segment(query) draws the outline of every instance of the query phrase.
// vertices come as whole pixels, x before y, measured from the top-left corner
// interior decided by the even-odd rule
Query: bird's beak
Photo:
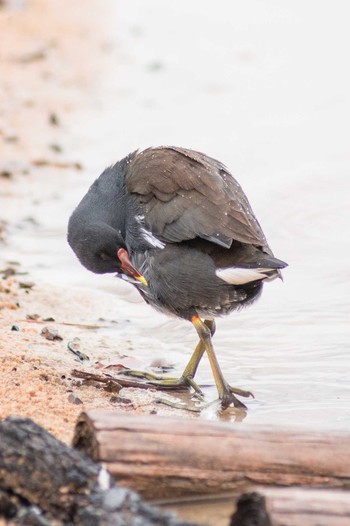
[[[122,248],[120,248],[117,253],[117,255],[121,263],[121,270],[126,274],[131,277],[135,279],[145,286],[148,286],[147,280],[145,278],[132,264],[129,258],[129,256],[126,250]]]
[[[136,275],[132,276],[136,279],[142,284],[145,286],[148,286],[148,282],[147,281],[143,275],[139,274],[138,276]]]

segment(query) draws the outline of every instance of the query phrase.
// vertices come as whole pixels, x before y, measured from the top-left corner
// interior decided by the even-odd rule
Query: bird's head
[[[81,263],[89,270],[97,274],[112,273],[123,274],[138,281],[144,285],[147,285],[146,279],[142,275],[133,265],[130,260],[121,232],[104,223],[89,224],[85,226],[80,223],[78,228],[74,221],[73,215],[68,225],[68,242]]]

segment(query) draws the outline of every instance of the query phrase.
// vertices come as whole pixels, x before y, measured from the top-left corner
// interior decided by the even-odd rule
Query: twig
[[[106,374],[104,375],[100,375],[74,369],[70,372],[73,377],[80,378],[84,379],[88,381],[95,381],[99,382],[106,383],[113,381],[119,384],[123,387],[135,388],[146,389],[151,389],[164,390],[175,389],[172,387],[162,385],[156,386],[151,383],[147,382],[140,382],[118,377],[116,378]]]
[[[54,323],[60,325],[73,326],[81,328],[91,329],[108,328],[110,327],[108,325],[92,324],[77,323],[69,322],[52,321],[52,323]],[[48,323],[48,321],[42,320],[23,319],[18,321],[23,322],[41,324]]]

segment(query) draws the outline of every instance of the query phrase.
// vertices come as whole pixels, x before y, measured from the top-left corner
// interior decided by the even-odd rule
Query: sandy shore
[[[0,329],[2,334],[1,349],[1,379],[0,394],[2,401],[0,413],[1,417],[12,415],[29,417],[66,442],[70,442],[76,419],[80,412],[95,407],[106,407],[129,411],[141,411],[140,404],[132,403],[130,399],[130,388],[128,398],[122,397],[122,404],[118,402],[119,394],[106,391],[93,386],[83,386],[81,381],[72,377],[71,372],[73,368],[82,369],[79,360],[66,348],[73,326],[57,323],[26,319],[37,316],[41,312],[50,312],[49,319],[57,319],[60,315],[59,309],[52,305],[52,295],[57,294],[68,304],[70,300],[68,290],[64,299],[63,291],[58,288],[53,288],[49,291],[39,285],[34,285],[32,290],[20,287],[22,282],[16,276],[0,281]],[[84,355],[98,338],[97,330],[76,326],[73,333],[86,341],[86,332],[90,330],[89,345],[84,346]],[[82,367],[86,371],[91,371],[97,374],[102,372],[98,363]],[[47,328],[60,339],[48,340],[41,332]],[[84,302],[84,292],[80,298],[75,296],[76,301]],[[147,395],[143,394],[143,403],[147,406]]]
[[[52,213],[50,220],[55,221],[55,212],[50,209],[50,202],[57,200],[63,186],[72,184],[83,170],[83,160],[79,154],[76,121],[83,115],[88,118],[96,97],[96,78],[105,71],[108,48],[103,29],[107,19],[108,2],[99,3],[89,0],[83,4],[69,5],[69,12],[63,11],[60,1],[33,0],[18,7],[16,2],[6,2],[0,10],[0,21],[2,48],[1,80],[0,137],[2,148],[0,171],[0,328],[1,405],[0,416],[16,415],[30,417],[66,442],[70,442],[77,416],[82,411],[98,407],[117,408],[122,411],[160,411],[153,402],[156,393],[135,389],[122,390],[118,395],[93,386],[85,386],[70,374],[75,367],[100,374],[102,366],[111,361],[105,352],[112,345],[108,335],[99,333],[100,328],[113,326],[113,322],[98,321],[103,315],[111,317],[116,303],[111,295],[95,292],[92,299],[89,290],[56,285],[54,277],[50,283],[28,275],[21,250],[16,243],[28,226],[35,229],[36,223],[32,213],[40,201],[49,200],[48,214]],[[115,360],[126,365],[134,363],[125,355],[131,344],[123,340],[113,352]],[[81,338],[81,352],[92,358],[82,363],[66,346],[73,338]],[[41,335],[45,326],[57,333],[57,339],[50,340]],[[103,305],[96,314],[96,304]]]

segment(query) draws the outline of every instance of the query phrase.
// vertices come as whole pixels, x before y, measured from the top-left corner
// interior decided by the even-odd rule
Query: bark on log
[[[68,447],[29,419],[17,418],[8,418],[0,422],[0,516],[10,519],[12,523],[28,526],[68,526],[72,525],[113,526],[126,524],[132,526],[189,526],[190,525],[165,514],[143,502],[137,494],[127,489],[116,486],[109,474],[85,455]]]
[[[291,485],[350,489],[350,436],[343,434],[331,435],[323,433],[311,433],[292,431],[263,430],[198,419],[183,419],[119,414],[111,411],[95,410],[82,414],[77,423],[73,445],[104,465],[119,483],[135,489],[148,498],[154,499],[235,491],[239,493],[257,484],[287,486]]]

